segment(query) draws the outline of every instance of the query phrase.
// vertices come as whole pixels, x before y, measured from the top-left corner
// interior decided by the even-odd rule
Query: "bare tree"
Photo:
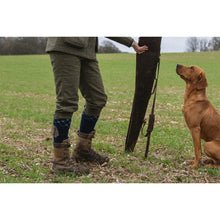
[[[210,47],[211,45],[210,41],[206,38],[203,38],[199,40],[200,50],[201,51],[208,51],[212,49]]]
[[[220,49],[220,37],[213,37],[210,44],[211,44],[212,50],[215,51],[219,51]]]
[[[103,41],[102,45],[100,46],[99,47],[98,52],[101,53],[121,53],[121,52],[112,42],[108,41]]]
[[[197,37],[190,37],[187,41],[187,51],[191,52],[195,52],[198,51],[199,47],[199,41]]]

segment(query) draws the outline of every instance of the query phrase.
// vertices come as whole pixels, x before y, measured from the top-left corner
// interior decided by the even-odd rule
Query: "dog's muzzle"
[[[176,72],[179,76],[180,74],[178,73],[178,69],[182,66],[181,64],[177,64],[176,68]]]

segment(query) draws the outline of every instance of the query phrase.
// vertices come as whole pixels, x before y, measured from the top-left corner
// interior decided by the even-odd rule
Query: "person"
[[[95,132],[95,126],[99,118],[102,109],[105,105],[107,101],[107,96],[105,93],[103,84],[96,55],[98,48],[98,37],[49,37],[47,41],[46,52],[49,54],[53,71],[56,90],[56,108],[54,113],[52,134],[53,138],[54,156],[52,169],[56,172],[61,172],[65,171],[72,172],[78,175],[89,173],[89,168],[80,162],[89,162],[96,163],[101,165],[108,162],[109,158],[96,152],[92,147],[92,138],[94,138]],[[85,100],[85,105],[81,117],[80,127],[77,133],[77,138],[75,148],[71,156],[70,155],[69,147],[71,146],[69,136],[69,131],[73,114],[78,110],[78,91],[79,89]],[[108,38],[128,47],[132,47],[139,55],[149,49],[147,46],[139,46],[133,38],[129,37],[108,37]]]

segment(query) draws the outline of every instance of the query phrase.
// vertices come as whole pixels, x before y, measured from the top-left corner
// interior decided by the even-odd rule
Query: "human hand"
[[[133,49],[137,52],[135,53],[141,54],[147,50],[148,50],[148,48],[145,44],[144,46],[139,46],[137,42],[135,40],[132,45]]]

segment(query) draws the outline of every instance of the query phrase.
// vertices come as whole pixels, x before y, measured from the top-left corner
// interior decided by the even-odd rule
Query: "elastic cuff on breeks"
[[[73,115],[73,112],[61,112],[55,111],[54,116],[53,114],[54,119],[71,119]]]
[[[100,108],[92,108],[85,106],[84,107],[84,111],[86,115],[88,115],[96,117],[100,115],[103,108],[104,107]]]
[[[64,139],[65,140],[69,138],[68,135],[71,123],[71,119],[54,119],[53,121],[52,136],[53,134],[54,143],[62,143]]]

